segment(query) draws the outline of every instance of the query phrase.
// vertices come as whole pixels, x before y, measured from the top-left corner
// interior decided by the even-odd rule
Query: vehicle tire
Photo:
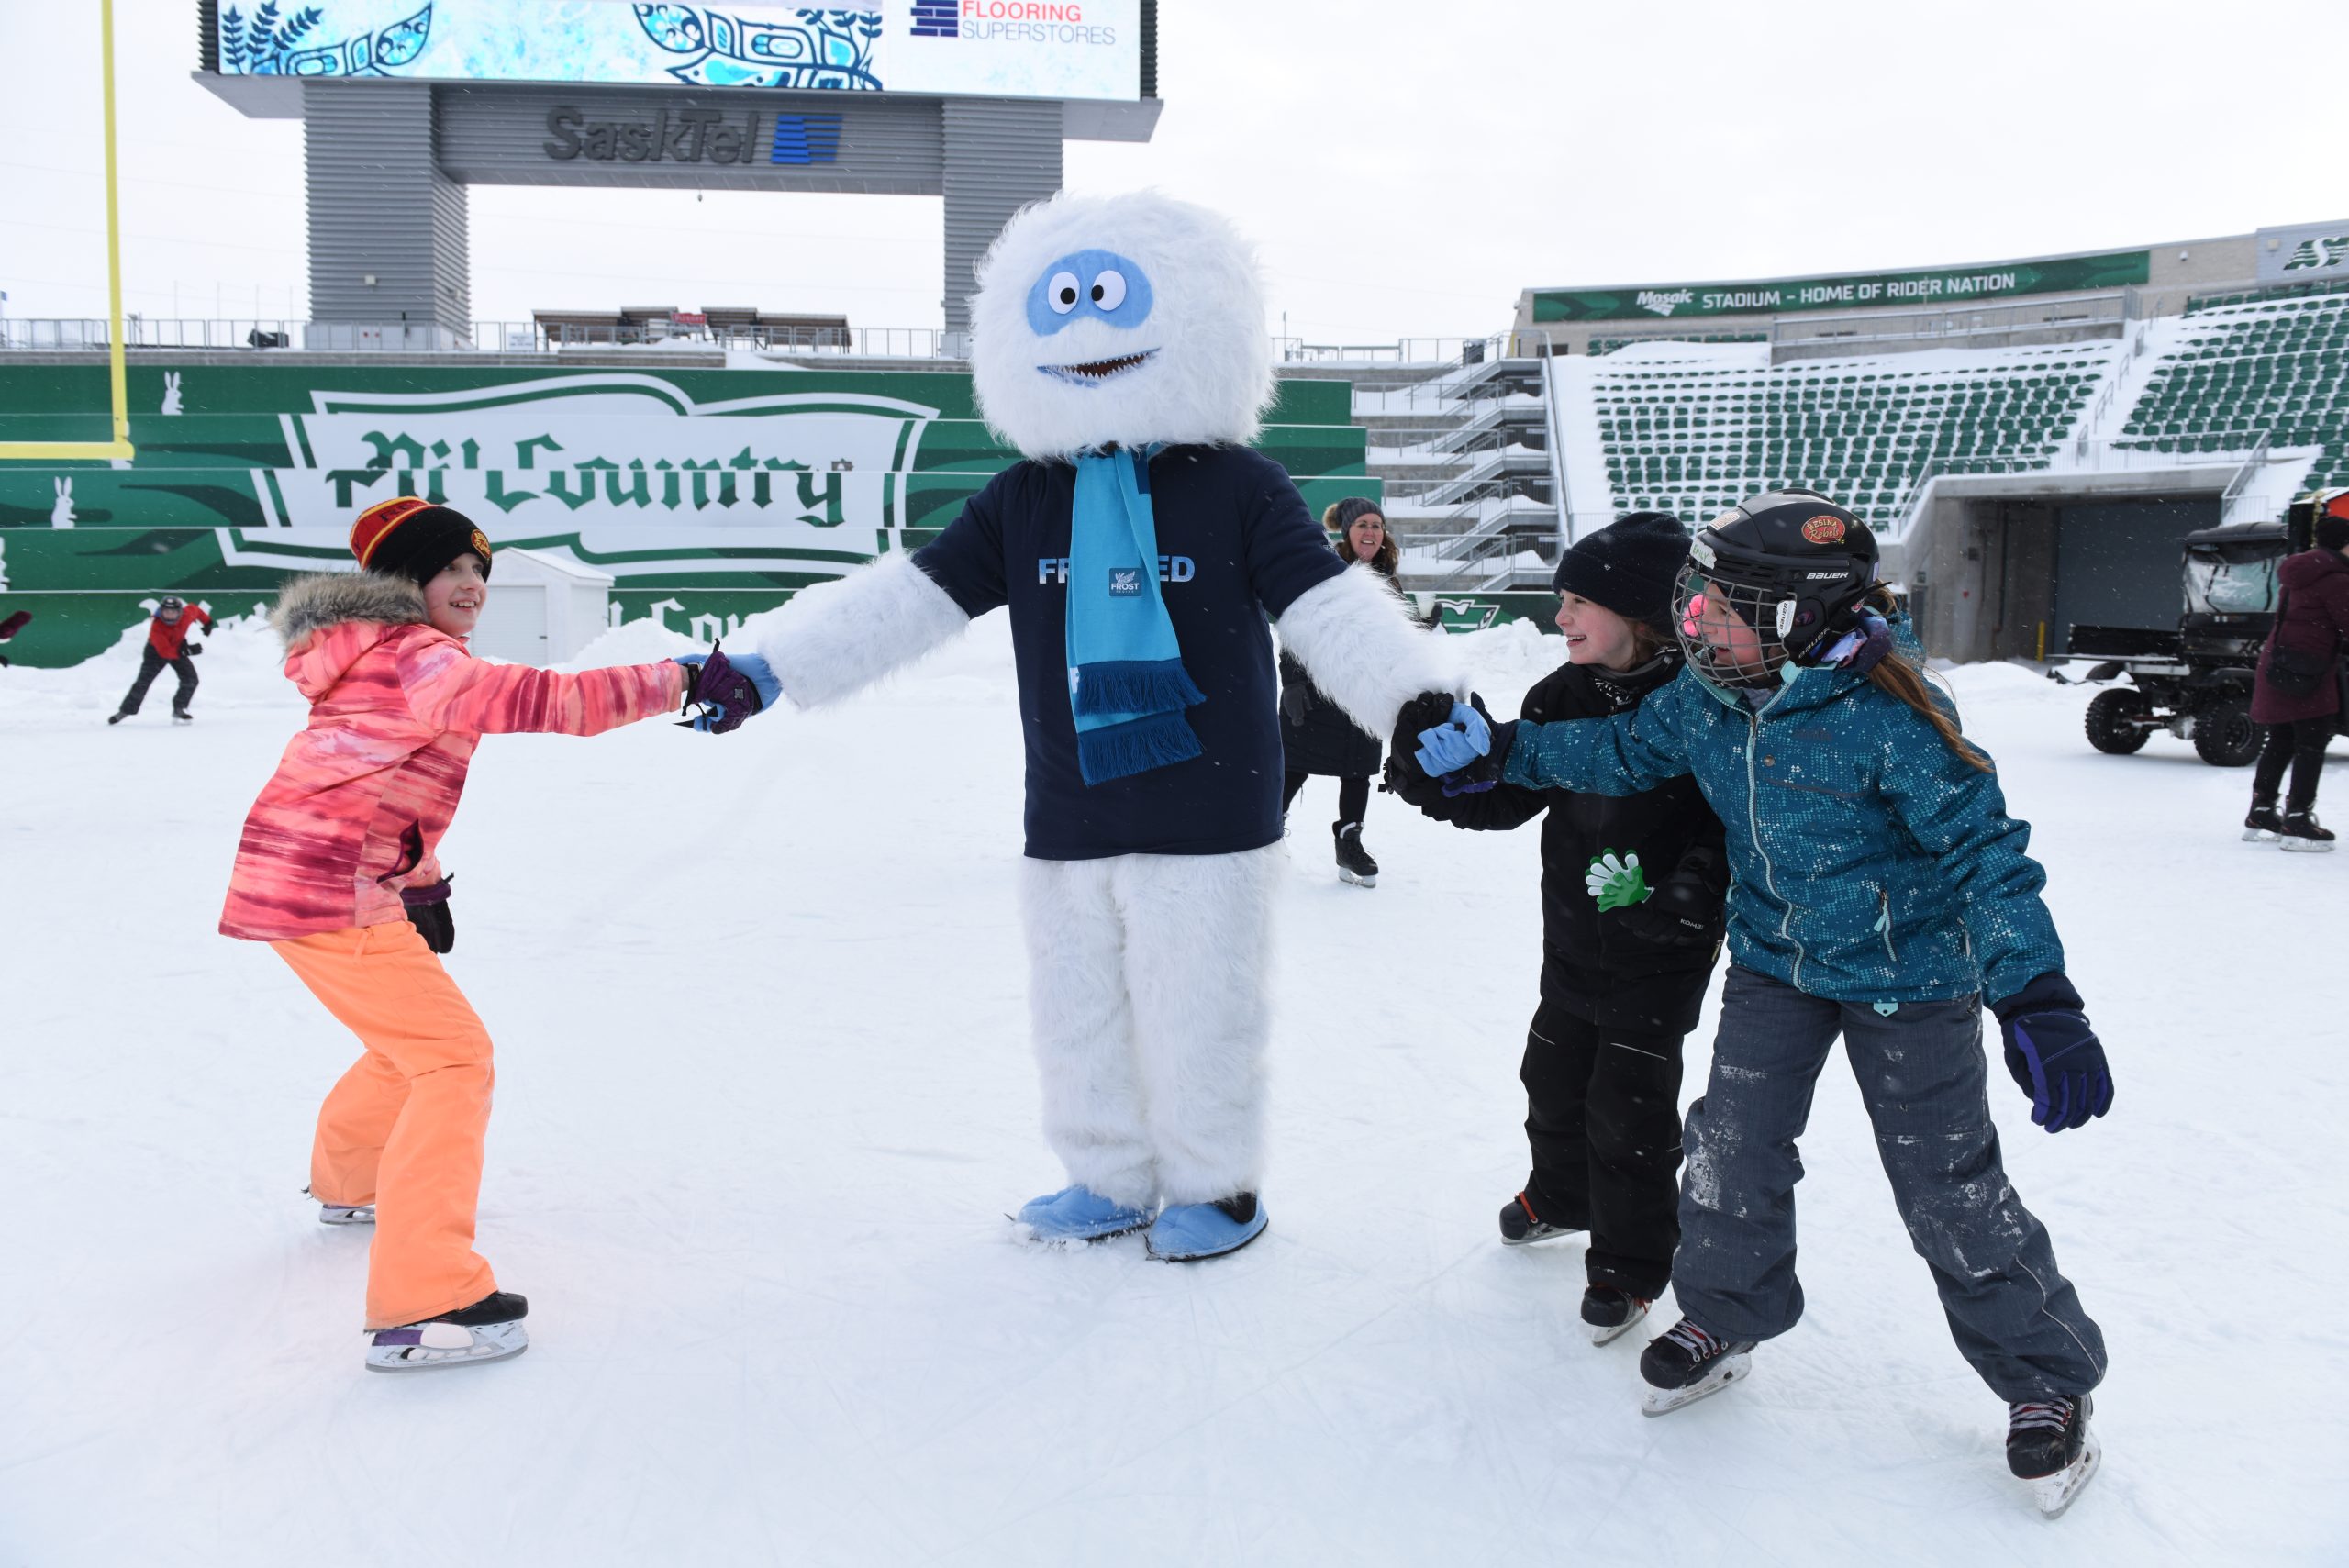
[[[2251,721],[2248,695],[2232,693],[2213,697],[2195,714],[2192,740],[2197,753],[2210,765],[2223,767],[2243,767],[2251,764],[2260,752],[2263,739],[2259,726]]]
[[[2129,688],[2115,688],[2097,694],[2086,710],[2085,729],[2087,740],[2098,751],[2118,755],[2132,754],[2143,749],[2151,732],[2150,706],[2142,693]]]

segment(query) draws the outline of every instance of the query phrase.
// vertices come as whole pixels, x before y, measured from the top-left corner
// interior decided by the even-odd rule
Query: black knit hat
[[[2349,545],[2349,518],[2327,514],[2318,517],[2313,528],[2313,541],[2317,547],[2338,551]]]
[[[364,570],[408,579],[422,587],[460,555],[471,551],[480,558],[484,579],[491,573],[492,550],[485,536],[468,517],[451,507],[428,503],[417,497],[401,496],[370,506],[355,520],[351,541],[352,553]]]
[[[1621,615],[1667,632],[1675,576],[1689,552],[1690,536],[1679,518],[1663,512],[1640,512],[1628,515],[1575,542],[1562,556],[1552,584],[1556,592],[1572,594]]]

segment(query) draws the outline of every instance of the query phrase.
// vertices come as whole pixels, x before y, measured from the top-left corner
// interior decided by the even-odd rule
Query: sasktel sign
[[[650,118],[589,120],[579,107],[557,105],[546,116],[547,139],[540,145],[547,157],[558,161],[637,162],[726,165],[829,163],[837,160],[842,119],[838,115],[780,115],[707,108],[662,108]]]

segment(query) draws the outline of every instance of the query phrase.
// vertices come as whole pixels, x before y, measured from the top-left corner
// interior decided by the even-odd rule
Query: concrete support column
[[[1008,220],[1022,206],[1056,194],[1063,179],[1063,110],[1060,103],[949,99],[943,103],[944,319],[949,334],[966,333],[970,327],[969,296],[975,289],[974,268]]]
[[[467,189],[443,173],[438,164],[431,85],[412,82],[314,80],[302,83],[312,321],[402,330],[417,345],[448,346],[471,331]]]

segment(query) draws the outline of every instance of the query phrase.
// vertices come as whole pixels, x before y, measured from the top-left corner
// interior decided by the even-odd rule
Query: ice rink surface
[[[450,966],[497,1037],[500,1070],[480,1234],[503,1285],[530,1296],[531,1352],[499,1367],[395,1379],[361,1370],[364,1231],[321,1228],[303,1195],[312,1115],[355,1047],[269,950],[214,932],[239,819],[303,713],[263,632],[229,628],[212,639],[193,728],[169,725],[167,674],[137,721],[103,725],[136,663],[132,642],[76,672],[0,671],[0,1564],[1203,1563],[2308,1563],[2349,1561],[2343,1418],[2349,855],[2292,856],[2235,841],[2249,775],[2208,767],[2166,736],[2132,759],[2097,755],[2080,737],[2085,697],[2009,666],[1960,669],[1953,684],[2052,877],[2050,899],[2119,1084],[2110,1118],[2051,1139],[1994,1070],[2009,1172],[2108,1336],[2113,1370],[2097,1402],[2105,1468],[2068,1517],[2043,1522],[2003,1469],[2004,1408],[1958,1357],[1887,1193],[1846,1066],[1831,1063],[1802,1155],[1804,1323],[1757,1352],[1751,1382],[1661,1421],[1639,1415],[1638,1333],[1595,1350],[1576,1320],[1581,1243],[1503,1251],[1492,1218],[1525,1173],[1518,1061],[1538,973],[1537,832],[1462,834],[1375,796],[1365,840],[1385,869],[1373,892],[1336,884],[1327,837],[1335,784],[1315,780],[1295,811],[1278,963],[1269,1234],[1240,1255],[1195,1268],[1148,1262],[1138,1236],[1073,1252],[1017,1244],[1003,1214],[1063,1180],[1040,1140],[1015,909],[1021,751],[1001,617],[912,675],[841,712],[774,715],[715,741],[651,723],[600,739],[490,738],[445,847],[460,939]],[[1513,704],[1560,646],[1507,628],[1466,640],[1494,705]],[[646,625],[607,638],[602,662],[685,647]],[[2349,763],[2335,753],[2325,800],[2349,817]],[[1710,1016],[1689,1043],[1689,1098],[1709,1060]]]

